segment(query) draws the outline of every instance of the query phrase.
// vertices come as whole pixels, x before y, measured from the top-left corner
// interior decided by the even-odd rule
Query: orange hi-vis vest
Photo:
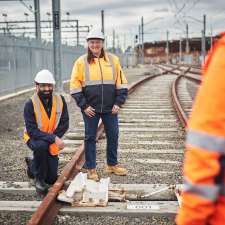
[[[38,127],[41,131],[49,133],[53,133],[54,131],[57,127],[59,123],[61,117],[63,106],[63,102],[61,96],[57,95],[53,95],[52,98],[52,107],[51,114],[50,118],[49,118],[41,101],[37,94],[35,93],[31,98],[33,105],[34,109],[35,117]],[[51,155],[58,155],[59,150],[57,145],[54,143],[49,146],[49,151]],[[30,138],[30,137],[25,129],[24,136],[24,141],[27,142]]]
[[[182,204],[177,216],[176,221],[177,225],[225,225],[225,35],[223,35],[221,39],[215,44],[207,59],[206,63],[203,69],[203,79],[195,100],[191,116],[188,125],[186,141],[186,149],[183,172],[184,176],[184,189],[182,195]]]

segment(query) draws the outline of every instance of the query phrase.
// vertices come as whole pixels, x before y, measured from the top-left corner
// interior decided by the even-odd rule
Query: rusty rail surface
[[[183,109],[179,100],[179,97],[177,92],[178,88],[178,85],[181,78],[184,77],[184,78],[195,82],[199,84],[201,82],[200,78],[196,78],[186,75],[190,71],[192,67],[188,67],[186,70],[182,70],[179,68],[176,70],[180,70],[180,73],[174,73],[178,75],[179,75],[174,82],[173,81],[171,92],[172,90],[172,101],[178,117],[181,123],[184,128],[187,126],[188,117]],[[190,72],[193,74],[200,75],[199,73]]]
[[[57,199],[58,192],[63,188],[64,184],[68,179],[72,178],[78,174],[80,170],[83,166],[85,161],[84,156],[84,142],[83,142],[76,152],[71,160],[64,168],[61,174],[58,178],[54,185],[50,189],[48,193],[38,208],[34,213],[31,218],[28,222],[27,225],[52,225],[61,207],[63,206],[62,203],[58,202]],[[165,74],[171,72],[177,68],[173,68],[173,69],[165,71],[165,72],[148,76],[134,83],[132,83],[128,89],[128,94],[130,94],[138,87],[147,81],[154,78]],[[104,125],[101,123],[98,128],[96,137],[96,141],[98,141],[101,137],[104,131]]]
[[[199,73],[191,71],[190,73],[190,70],[194,67],[190,66],[186,69],[184,70],[180,68],[183,67],[188,66],[186,65],[181,65],[183,64],[179,65],[175,68],[174,66],[175,65],[164,65],[164,67],[163,67],[159,65],[157,65],[159,68],[169,73],[169,72],[178,75],[178,76],[174,82],[173,82],[171,91],[172,93],[172,101],[178,117],[181,123],[184,128],[187,126],[187,122],[188,118],[182,107],[180,103],[179,98],[177,91],[177,88],[180,80],[183,76],[186,79],[196,82],[198,85],[201,81],[201,79],[196,77],[188,76],[187,73],[195,74],[196,75],[200,75],[200,70]],[[171,70],[171,68],[174,68],[172,71]],[[180,72],[175,72],[178,70]],[[168,70],[168,66],[169,68],[170,70]],[[167,67],[166,69],[165,66]],[[194,68],[196,69],[195,66]]]
[[[199,84],[200,83],[200,79],[195,78],[191,77],[189,77],[184,74],[177,77],[175,81],[173,82],[172,89],[172,101],[178,117],[179,118],[181,123],[184,128],[188,125],[187,124],[188,117],[184,111],[180,103],[179,98],[177,91],[178,84],[180,79],[183,77],[187,79],[191,80]]]

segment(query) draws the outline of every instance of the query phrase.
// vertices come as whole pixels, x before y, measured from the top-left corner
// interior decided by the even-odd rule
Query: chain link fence
[[[53,72],[53,49],[52,44],[45,42],[39,42],[34,39],[21,39],[13,37],[4,36],[0,36],[0,95],[11,93],[27,88],[32,86],[35,74],[42,69],[48,69]],[[83,47],[76,47],[66,46],[62,45],[62,79],[64,80],[69,79],[74,61],[81,55],[84,54],[85,50]]]
[[[8,36],[0,35],[0,96],[22,90],[29,87],[32,87],[35,74],[42,69],[47,69],[53,72],[53,48],[51,43],[45,42],[39,42],[34,39],[19,38]],[[70,79],[70,77],[74,61],[80,56],[86,52],[85,48],[81,46],[77,47],[62,45],[62,80],[66,80]],[[122,67],[131,67],[136,65],[136,58],[134,54],[129,52],[130,53],[123,53],[117,54],[120,59]]]

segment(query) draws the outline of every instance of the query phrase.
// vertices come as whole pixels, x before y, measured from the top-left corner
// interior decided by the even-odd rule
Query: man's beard
[[[45,91],[41,91],[39,90],[38,94],[39,94],[41,98],[48,99],[52,96],[53,90]]]

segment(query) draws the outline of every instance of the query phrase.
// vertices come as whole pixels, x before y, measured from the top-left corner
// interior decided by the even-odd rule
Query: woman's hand
[[[117,114],[119,112],[120,108],[118,105],[114,105],[112,109],[112,114]]]
[[[87,116],[91,117],[95,116],[95,109],[93,107],[89,106],[84,110],[84,111]]]

